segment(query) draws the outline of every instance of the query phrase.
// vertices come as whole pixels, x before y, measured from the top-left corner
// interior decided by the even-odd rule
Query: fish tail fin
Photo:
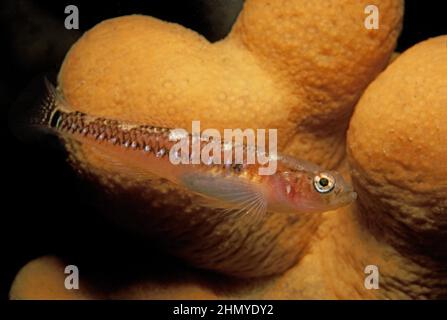
[[[21,140],[34,140],[40,136],[38,133],[54,133],[54,129],[58,118],[58,113],[65,104],[62,97],[51,82],[46,77],[42,80],[41,76],[40,78],[31,82],[18,98],[11,108],[9,119],[9,125],[13,133]]]
[[[41,102],[39,106],[31,113],[30,124],[49,126],[52,127],[51,122],[52,117],[57,108],[58,95],[54,86],[45,76],[44,81],[47,92],[46,96],[44,98]]]

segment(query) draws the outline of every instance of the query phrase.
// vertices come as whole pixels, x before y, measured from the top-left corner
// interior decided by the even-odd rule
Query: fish
[[[207,163],[173,162],[173,158],[184,159],[178,151],[173,152],[175,145],[179,140],[177,129],[122,121],[92,115],[77,111],[64,98],[62,93],[46,80],[47,93],[42,102],[27,112],[26,126],[37,128],[51,134],[90,146],[100,153],[107,156],[105,158],[123,168],[131,166],[133,171],[147,173],[167,180],[199,196],[199,205],[221,210],[229,214],[259,217],[271,212],[293,214],[320,213],[348,205],[356,199],[357,195],[352,186],[336,171],[326,170],[315,164],[291,156],[278,153],[268,157],[269,161],[276,161],[276,170],[273,174],[265,175],[259,174],[260,163],[248,163],[245,158],[241,163],[235,163],[234,159],[222,163],[214,160]],[[181,136],[188,144],[189,152],[192,152],[192,143],[195,138],[191,133]],[[254,146],[239,146],[230,143],[233,152],[238,147],[242,147],[246,151]],[[222,145],[221,152],[228,151],[228,144]],[[202,140],[210,140],[206,137]]]

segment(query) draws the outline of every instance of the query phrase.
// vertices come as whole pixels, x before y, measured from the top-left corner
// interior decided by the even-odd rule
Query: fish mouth
[[[346,187],[345,192],[346,196],[352,199],[352,200],[356,200],[358,195],[357,194],[354,190],[352,186],[350,185]]]
[[[354,191],[352,187],[349,187],[345,189],[342,195],[341,195],[339,199],[338,204],[344,206],[349,204],[353,202],[358,198],[358,194]]]

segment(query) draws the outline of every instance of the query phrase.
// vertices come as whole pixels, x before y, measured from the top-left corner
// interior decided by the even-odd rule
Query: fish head
[[[311,213],[328,211],[348,205],[356,199],[357,195],[354,191],[350,183],[347,182],[339,172],[323,170],[305,170],[295,171],[291,170],[280,173],[280,183],[276,188],[294,212]]]

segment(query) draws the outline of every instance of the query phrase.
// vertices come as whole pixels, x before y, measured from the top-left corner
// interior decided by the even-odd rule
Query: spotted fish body
[[[260,163],[249,164],[245,161],[239,164],[228,163],[173,164],[169,156],[180,156],[170,152],[177,140],[172,139],[174,129],[139,124],[132,124],[90,115],[73,110],[52,86],[48,83],[49,95],[40,108],[35,112],[31,122],[67,139],[74,140],[91,147],[113,161],[124,166],[129,165],[136,170],[149,173],[168,180],[187,189],[203,198],[201,204],[234,213],[261,215],[269,211],[289,213],[299,213],[322,212],[346,205],[355,200],[356,194],[337,172],[322,171],[318,166],[283,155],[277,155],[273,161],[277,161],[277,171],[271,175],[259,175]],[[316,184],[316,179],[332,183],[330,191],[320,190]],[[191,155],[193,137],[188,135]],[[224,159],[224,145],[220,159]],[[236,146],[232,145],[233,156]],[[201,149],[207,144],[201,143]]]

